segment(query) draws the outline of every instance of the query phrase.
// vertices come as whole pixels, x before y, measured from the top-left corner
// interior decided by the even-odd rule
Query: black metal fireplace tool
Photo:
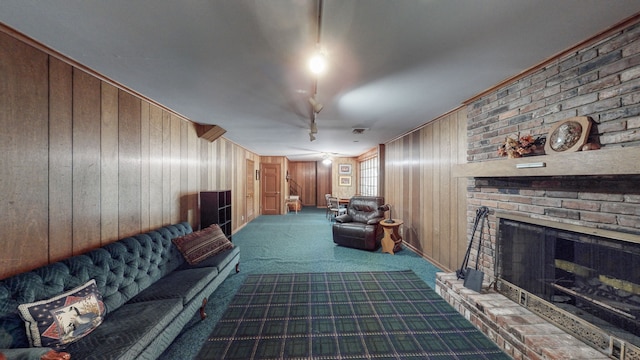
[[[485,205],[477,209],[470,242],[467,249],[460,269],[456,271],[457,279],[464,279],[463,285],[468,288],[477,292],[481,292],[484,273],[478,270],[480,257],[482,246],[482,231],[486,222],[488,228],[490,224],[486,220],[490,211]],[[468,265],[470,254],[474,242],[474,238],[478,228],[478,223],[480,226],[479,243],[475,265],[475,269],[469,268]]]

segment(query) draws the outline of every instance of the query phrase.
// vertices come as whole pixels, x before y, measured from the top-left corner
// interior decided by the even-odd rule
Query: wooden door
[[[277,215],[281,214],[281,205],[282,201],[281,190],[282,185],[281,178],[281,168],[279,164],[261,164],[262,207],[262,215]]]
[[[248,223],[255,217],[254,208],[254,189],[256,176],[255,175],[254,161],[247,158],[246,163],[246,205],[245,207],[246,211],[245,218]]]

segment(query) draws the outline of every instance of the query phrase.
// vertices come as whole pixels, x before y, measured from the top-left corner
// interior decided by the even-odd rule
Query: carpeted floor
[[[326,218],[324,209],[305,207],[298,213],[290,213],[286,215],[260,216],[233,235],[233,242],[241,249],[240,273],[229,276],[210,297],[206,310],[209,317],[201,321],[197,315],[187,324],[181,334],[159,359],[166,360],[177,360],[194,359],[202,346],[242,284],[249,275],[258,274],[333,272],[393,271],[411,270],[431,288],[435,288],[435,275],[440,269],[406,248],[392,256],[381,251],[371,252],[337,246],[332,242],[331,223]]]
[[[511,359],[465,319],[410,270],[377,272],[344,272],[249,275],[234,298],[199,354],[197,359],[236,359],[240,360],[263,359]]]

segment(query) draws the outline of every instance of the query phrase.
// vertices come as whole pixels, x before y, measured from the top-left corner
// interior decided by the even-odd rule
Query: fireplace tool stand
[[[480,257],[482,246],[482,231],[486,222],[488,228],[490,224],[485,220],[488,218],[489,210],[485,205],[477,209],[470,242],[467,249],[460,269],[456,271],[457,279],[464,279],[464,286],[477,292],[481,292],[484,275],[484,272],[478,270]],[[479,242],[475,265],[475,269],[469,268],[468,265],[470,254],[474,242],[474,238],[480,223]]]

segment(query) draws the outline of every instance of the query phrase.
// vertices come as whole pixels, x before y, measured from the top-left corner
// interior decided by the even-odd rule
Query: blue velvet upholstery
[[[84,338],[68,347],[68,351],[72,353],[72,358],[85,359],[94,347],[100,344],[102,353],[93,354],[90,358],[129,358],[138,351],[146,351],[133,357],[153,358],[161,354],[162,349],[157,346],[149,352],[150,343],[156,344],[161,338],[165,347],[179,332],[182,326],[194,315],[199,303],[214,290],[223,279],[215,279],[220,274],[217,266],[190,268],[171,239],[193,232],[189,223],[184,222],[122,239],[81,255],[75,256],[28,272],[22,273],[0,281],[0,349],[29,347],[24,322],[19,316],[17,308],[19,304],[47,299],[79,286],[94,278],[102,296],[106,310],[105,322]],[[223,253],[218,261],[228,263],[230,267],[239,261],[239,254],[237,249]],[[122,342],[112,352],[108,344],[118,339]],[[127,332],[108,341],[104,339],[116,336],[115,332]],[[224,277],[230,273],[230,269],[225,269]],[[119,324],[120,321],[129,317],[129,321]],[[140,294],[136,300],[129,301]]]
[[[200,269],[192,269],[177,271],[173,272],[162,279],[156,285],[146,289],[130,300],[130,303],[134,303],[172,298],[177,298],[182,299],[185,304],[192,300],[211,280],[217,276],[218,272],[216,268],[202,268]]]
[[[142,352],[149,342],[160,334],[162,330],[171,325],[172,319],[178,316],[183,307],[181,299],[165,299],[144,303],[128,304],[114,311],[109,322],[104,323],[96,329],[88,336],[83,338],[81,342],[73,343],[65,350],[72,354],[72,359],[139,359],[138,354]],[[146,338],[141,341],[141,337]]]

